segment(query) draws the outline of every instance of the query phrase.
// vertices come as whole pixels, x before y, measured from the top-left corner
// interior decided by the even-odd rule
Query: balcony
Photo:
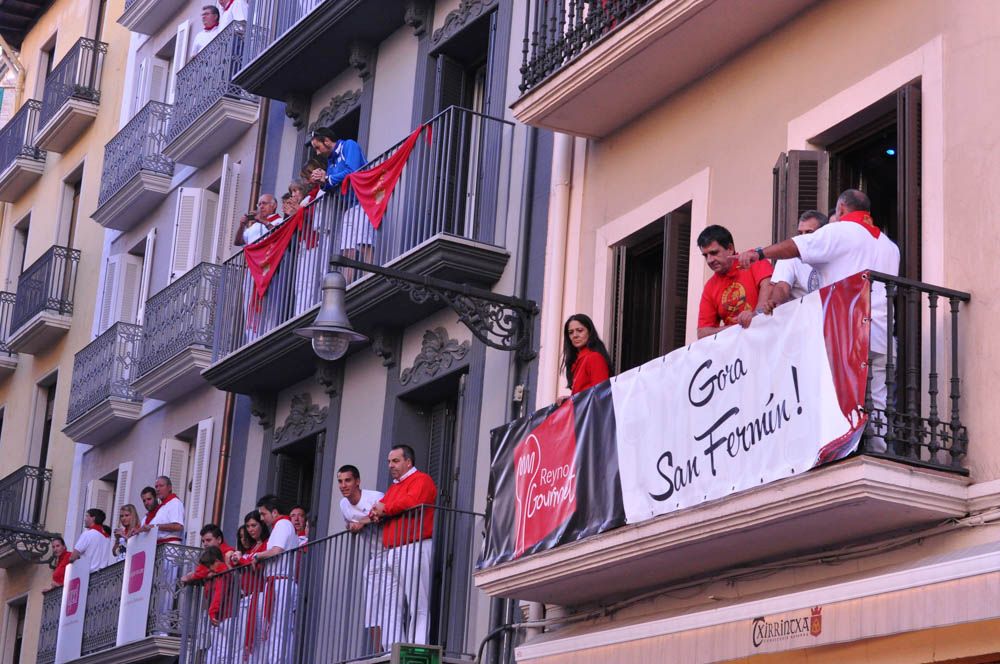
[[[601,138],[626,125],[670,95],[702,77],[733,56],[763,38],[812,5],[817,0],[772,0],[756,4],[743,0],[620,0],[612,2],[530,0],[524,31],[521,96],[512,107],[515,117],[526,124],[584,137]]]
[[[0,202],[15,202],[36,181],[40,178],[45,166],[46,152],[36,146],[35,141],[41,104],[38,100],[28,100],[0,131]]]
[[[86,129],[95,119],[99,109],[101,94],[101,77],[104,59],[108,46],[104,43],[81,37],[46,78],[39,120],[39,130],[35,138],[36,145],[40,148],[58,153],[64,152]]]
[[[184,0],[125,0],[124,12],[116,21],[130,31],[145,35],[152,35],[159,31],[163,26],[187,4]]]
[[[340,664],[353,661],[390,662],[392,644],[422,642],[439,648],[443,658],[412,659],[408,661],[469,662],[484,634],[475,626],[485,624],[486,598],[471,588],[470,568],[482,539],[483,517],[475,513],[425,506],[380,525],[369,525],[359,534],[346,532],[308,543],[307,547],[286,552],[264,562],[263,576],[271,579],[273,606],[269,637],[244,640],[247,610],[240,601],[241,589],[260,583],[261,571],[240,567],[220,575],[206,593],[203,587],[193,587],[186,591],[181,661],[196,662],[206,648],[213,654],[211,661],[255,664],[323,662],[327,664]],[[423,597],[413,591],[421,562],[430,567],[430,585]],[[219,598],[221,625],[211,628],[207,608],[213,594]],[[420,541],[420,525],[424,516],[433,519],[433,537]],[[390,548],[383,545],[383,531],[388,530],[389,542],[404,541],[412,543]],[[426,633],[417,625],[414,616],[426,615]],[[279,617],[295,615],[295,619],[278,626]],[[396,578],[409,580],[408,584],[396,584]]]
[[[216,298],[223,271],[222,266],[202,262],[146,302],[141,351],[139,355],[133,387],[147,397],[167,401],[187,393],[205,383],[200,372],[211,364],[215,325]]]
[[[510,255],[494,243],[495,219],[506,206],[512,124],[452,106],[431,120],[430,145],[423,136],[417,141],[391,197],[379,230],[374,231],[353,196],[326,195],[312,204],[307,223],[294,235],[263,301],[258,303],[251,296],[250,275],[242,252],[225,262],[213,362],[203,375],[219,389],[249,393],[299,378],[314,365],[308,341],[291,333],[294,328],[312,323],[319,308],[321,279],[327,271],[331,250],[381,265],[487,288],[497,282]],[[382,326],[405,326],[443,307],[440,301],[415,302],[383,276],[348,273],[347,308],[353,324],[362,330]],[[395,151],[395,146],[370,162],[366,169],[381,162]]]
[[[249,35],[244,65],[233,81],[249,92],[267,97],[287,100],[291,93],[308,95],[325,84],[324,77],[314,76],[314,62],[324,62],[324,70],[332,74],[349,68],[353,43],[377,45],[405,23],[406,3],[402,0],[381,0],[377,3],[354,0],[304,0],[300,2],[288,2],[284,0],[250,0],[248,17]]]
[[[796,556],[816,554],[854,544],[876,542],[904,532],[926,529],[969,513],[968,478],[964,465],[968,448],[967,432],[961,418],[961,396],[959,311],[968,294],[874,273],[871,277],[886,284],[889,296],[888,329],[897,331],[896,353],[886,365],[887,407],[873,408],[869,383],[864,408],[872,421],[885,421],[884,445],[869,425],[862,436],[859,451],[844,459],[689,507],[654,516],[553,548],[480,569],[475,574],[476,585],[488,594],[572,606],[611,600],[678,582],[707,578],[730,569],[761,564],[779,564]],[[939,391],[947,384],[947,398],[939,398]]]
[[[11,374],[16,370],[18,359],[17,353],[10,349],[7,341],[10,335],[10,325],[16,299],[16,294],[7,292],[0,292],[0,378]]]
[[[142,397],[131,385],[143,332],[140,326],[117,322],[75,355],[66,427],[62,430],[75,441],[95,445],[106,441],[139,418],[142,406]]]
[[[11,317],[11,332],[7,344],[9,351],[31,354],[49,350],[70,327],[72,320],[75,287],[80,256],[80,250],[54,245],[19,276],[16,292],[16,300]]]
[[[163,154],[171,116],[172,106],[150,100],[106,146],[97,210],[93,213],[92,218],[106,228],[123,231],[130,230],[152,210],[170,192],[174,162]]]
[[[52,475],[52,470],[31,466],[24,466],[0,480],[0,533],[2,540],[0,547],[0,567],[5,569],[40,556],[48,551],[50,534],[45,531],[47,506]]]
[[[244,60],[245,22],[233,22],[225,28],[178,72],[173,113],[163,154],[175,162],[200,167],[219,155],[252,125],[256,122],[258,115],[258,100],[232,82],[233,75],[240,69]]]
[[[90,575],[84,618],[81,657],[73,661],[78,663],[137,662],[163,663],[175,661],[179,653],[182,609],[177,579],[195,568],[200,550],[173,544],[158,545],[156,554],[146,638],[120,646],[116,646],[124,562],[118,562],[103,568]],[[37,664],[53,664],[55,659],[62,589],[58,588],[43,594],[43,606]]]

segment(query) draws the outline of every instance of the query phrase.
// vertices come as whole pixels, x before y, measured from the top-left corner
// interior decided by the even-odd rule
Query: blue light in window
[[[888,148],[884,151],[886,155],[891,157],[896,155],[896,151],[895,148]]]

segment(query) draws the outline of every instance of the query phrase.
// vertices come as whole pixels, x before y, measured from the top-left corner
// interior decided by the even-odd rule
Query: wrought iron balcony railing
[[[961,419],[961,378],[959,369],[960,305],[970,300],[970,294],[890,275],[871,273],[873,282],[884,285],[888,301],[887,329],[896,333],[890,336],[890,348],[885,361],[887,401],[884,409],[874,407],[871,392],[872,376],[869,372],[865,410],[870,414],[870,421],[862,440],[862,450],[866,453],[944,470],[968,473],[963,465],[968,449],[968,433]],[[947,380],[947,396],[941,405],[939,397]]]
[[[40,624],[38,652],[35,664],[53,664],[55,660],[63,587],[57,587],[43,593],[42,615]]]
[[[85,656],[115,647],[116,642],[122,582],[125,562],[119,561],[90,574],[86,603],[86,610],[84,614],[83,635],[80,655]]]
[[[38,130],[41,102],[29,98],[0,131],[0,172],[5,171],[18,157],[25,157],[38,160],[44,160],[46,156],[46,151],[34,146],[34,137]]]
[[[52,475],[52,470],[31,466],[24,466],[0,480],[0,527],[7,527],[22,530],[44,533],[49,492]]]
[[[523,41],[520,92],[525,92],[576,58],[593,44],[617,28],[628,19],[650,4],[653,0],[531,0],[526,17]]]
[[[244,64],[252,61],[267,49],[291,27],[323,3],[323,0],[301,0],[297,2],[289,2],[281,0],[250,0],[248,7],[248,33],[246,53]]]
[[[416,508],[382,524],[370,524],[358,533],[345,531],[267,560],[262,567],[237,567],[208,582],[207,588],[195,587],[186,590],[181,662],[198,662],[200,653],[207,652],[210,661],[252,664],[323,662],[333,664],[386,657],[394,643],[423,643],[440,646],[445,656],[470,660],[479,639],[469,618],[469,607],[474,598],[471,577],[472,565],[485,533],[483,515],[427,505]],[[248,634],[244,629],[254,596],[268,594],[272,608],[263,619],[264,628]],[[208,610],[214,599],[218,608],[219,626],[212,627]]]
[[[4,291],[0,293],[0,355],[10,357],[16,354],[10,350],[7,341],[11,332],[11,325],[12,317],[16,300],[16,294]]]
[[[35,316],[45,311],[67,316],[73,314],[74,295],[80,254],[80,250],[59,246],[53,246],[19,275],[16,293],[16,301],[11,318],[11,330],[16,331]]]
[[[67,422],[72,422],[106,400],[113,398],[138,403],[143,399],[132,387],[136,360],[142,340],[142,328],[136,325],[118,322],[75,355]]]
[[[244,50],[246,23],[239,21],[230,24],[184,66],[177,74],[175,101],[168,133],[167,142],[171,142],[187,129],[215,103],[225,97],[252,101],[257,99],[232,83],[232,78],[242,67],[245,60]]]
[[[39,126],[45,126],[69,100],[73,98],[99,104],[101,93],[101,74],[108,44],[86,38],[80,38],[63,58],[52,70],[46,79],[39,121]]]
[[[172,110],[172,106],[151,100],[131,120],[105,147],[105,155],[98,203],[100,207],[141,171],[145,170],[168,176],[173,174],[174,162],[162,154],[163,148],[166,144]]]
[[[438,234],[448,234],[488,243],[494,240],[492,220],[505,192],[512,123],[451,106],[430,120],[430,132],[421,136],[416,142],[389,201],[378,231],[374,229],[353,194],[329,193],[312,204],[301,228],[294,234],[262,302],[253,297],[252,282],[243,251],[225,262],[213,362],[223,357],[319,305],[320,288],[332,251],[383,266]],[[372,168],[393,154],[398,144],[370,162],[365,168]],[[363,275],[344,272],[350,282]]]
[[[136,377],[146,375],[192,345],[208,349],[212,348],[216,318],[216,299],[223,272],[223,266],[207,263],[201,263],[152,297],[146,302],[141,350],[138,361]]]

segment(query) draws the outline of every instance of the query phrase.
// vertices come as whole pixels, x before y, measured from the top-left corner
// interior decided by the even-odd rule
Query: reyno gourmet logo
[[[518,557],[547,536],[573,515],[576,507],[576,475],[575,461],[576,443],[573,403],[568,400],[516,445],[513,456],[515,475],[515,517],[516,531],[514,556]]]
[[[128,583],[128,594],[133,594],[139,592],[142,588],[144,577],[146,558],[146,554],[143,550],[132,555]]]
[[[770,618],[766,617],[759,617],[752,620],[752,643],[756,649],[764,645],[785,642],[792,642],[805,637],[818,637],[822,632],[822,606],[817,606],[801,613]]]
[[[81,582],[79,578],[72,578],[68,585],[67,591],[66,616],[71,617],[77,613],[79,606],[79,601]]]

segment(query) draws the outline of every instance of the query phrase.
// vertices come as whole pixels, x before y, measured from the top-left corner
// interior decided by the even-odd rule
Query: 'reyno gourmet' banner
[[[129,538],[126,547],[126,555],[120,599],[116,645],[121,646],[145,638],[146,634],[155,563],[158,529],[154,526],[150,532],[140,533]]]
[[[868,347],[869,288],[867,279],[860,273],[777,309],[772,317],[757,316],[749,329],[732,328],[633,369],[564,402],[494,430],[491,476],[493,493],[489,536],[481,565],[488,566],[579,539],[622,525],[683,509],[796,474],[844,456],[855,450],[866,420],[860,408],[864,401]]]

